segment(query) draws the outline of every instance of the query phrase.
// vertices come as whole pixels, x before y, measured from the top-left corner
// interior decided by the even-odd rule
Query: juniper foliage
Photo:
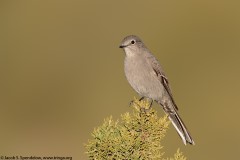
[[[121,121],[114,121],[112,117],[106,118],[103,124],[94,130],[92,134],[92,138],[86,145],[87,153],[89,160],[99,160],[103,159],[112,160],[141,160],[145,159],[154,160],[186,160],[186,158],[179,150],[179,148],[172,158],[164,158],[163,155],[164,154],[163,147],[161,144],[162,139],[164,138],[170,122],[166,116],[159,118],[156,111],[152,108],[146,111],[150,105],[148,101],[139,101],[135,98],[132,104],[133,112],[131,113],[126,113],[121,116]]]

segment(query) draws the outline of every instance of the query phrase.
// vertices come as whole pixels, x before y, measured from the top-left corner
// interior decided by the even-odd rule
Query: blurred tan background
[[[200,160],[205,159],[239,159],[240,141],[240,106],[239,102],[240,78],[239,70],[240,66],[240,2],[223,0],[196,0],[144,1],[130,0],[114,1],[108,0],[104,1],[48,0],[20,0],[1,0],[0,5],[0,127],[0,151],[2,155],[43,156],[71,156],[75,159],[87,159],[83,144],[87,142],[94,127],[102,124],[104,118],[113,115],[116,120],[124,113],[132,110],[127,106],[136,94],[127,82],[124,76],[123,68],[124,52],[118,48],[121,41],[126,35],[133,34],[139,35],[150,49],[161,62],[170,81],[176,101],[180,109],[180,113],[189,129],[196,143],[195,146],[184,146],[172,126],[169,131],[164,141],[166,156],[173,154],[179,146],[188,159]],[[155,108],[162,114],[162,109],[154,104]]]

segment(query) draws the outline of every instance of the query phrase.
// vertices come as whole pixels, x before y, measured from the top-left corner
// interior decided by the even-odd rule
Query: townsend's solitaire
[[[134,90],[141,96],[155,101],[162,106],[165,112],[167,113],[170,120],[180,136],[184,144],[188,143],[190,144],[194,144],[194,142],[190,135],[190,134],[179,115],[177,112],[178,109],[176,104],[174,101],[170,88],[168,80],[159,62],[146,47],[139,37],[131,35],[124,38],[121,43],[120,47],[125,51],[125,55],[124,68],[126,77],[128,81]]]

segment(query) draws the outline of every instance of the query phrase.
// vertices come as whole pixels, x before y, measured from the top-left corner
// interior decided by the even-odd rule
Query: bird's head
[[[129,55],[127,54],[139,53],[139,48],[140,50],[143,46],[144,48],[144,45],[140,38],[134,35],[130,35],[126,37],[122,40],[122,41],[119,47],[119,48],[123,48],[126,54]]]

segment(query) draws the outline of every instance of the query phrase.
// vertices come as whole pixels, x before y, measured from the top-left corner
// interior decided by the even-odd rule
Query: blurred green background
[[[122,39],[129,34],[135,34],[141,37],[147,46],[161,62],[170,81],[175,99],[180,109],[179,113],[182,117],[196,142],[195,146],[184,146],[172,125],[164,141],[166,155],[172,155],[179,147],[189,159],[199,160],[204,159],[238,159],[240,146],[240,127],[239,123],[240,107],[239,103],[240,77],[239,71],[240,65],[240,2],[223,0],[183,0],[125,1],[59,0],[20,0],[0,0],[0,128],[0,151],[2,155],[43,156],[71,156],[75,159],[87,159],[83,143],[87,143],[93,129],[102,123],[104,118],[113,115],[114,119],[119,119],[121,114],[132,110],[128,106],[129,102],[137,95],[132,89],[125,78],[123,68],[124,53],[118,47]],[[155,104],[154,108],[162,115],[162,109]]]

